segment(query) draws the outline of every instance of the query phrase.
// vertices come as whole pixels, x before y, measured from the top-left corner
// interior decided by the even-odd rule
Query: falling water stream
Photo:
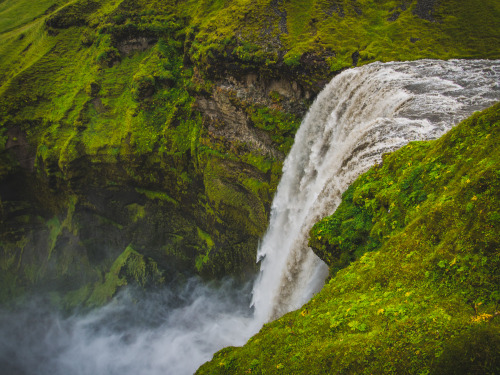
[[[256,319],[263,322],[276,318],[301,306],[320,288],[328,272],[327,268],[307,246],[308,233],[314,223],[324,217],[333,213],[340,202],[342,193],[355,178],[380,161],[382,154],[397,149],[411,141],[437,138],[452,126],[475,111],[487,107],[500,99],[500,63],[496,61],[449,61],[422,60],[413,62],[375,63],[359,68],[347,70],[333,79],[321,92],[305,117],[296,135],[295,142],[284,164],[283,173],[272,207],[270,224],[258,252],[258,257],[262,260],[260,276],[253,289],[253,301]]]
[[[344,71],[333,79],[319,95],[303,121],[284,165],[283,175],[273,202],[269,227],[258,250],[261,271],[252,287],[237,288],[229,282],[215,289],[194,280],[181,289],[138,294],[131,290],[124,291],[107,306],[88,313],[66,317],[45,307],[44,301],[34,300],[17,307],[15,311],[0,311],[0,366],[8,374],[62,374],[191,374],[216,351],[225,346],[242,344],[266,322],[299,307],[321,288],[328,269],[307,246],[308,231],[317,220],[332,213],[340,202],[342,193],[354,179],[374,164],[380,162],[382,154],[397,149],[410,141],[436,138],[473,112],[487,107],[500,100],[500,61],[462,60],[444,61],[422,60],[413,62],[376,63]]]

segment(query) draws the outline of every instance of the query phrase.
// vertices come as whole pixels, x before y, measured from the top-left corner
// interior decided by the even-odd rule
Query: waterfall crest
[[[320,289],[328,272],[327,266],[307,247],[308,233],[313,224],[323,217],[333,213],[341,200],[341,195],[355,178],[380,161],[382,154],[397,149],[411,141],[437,138],[454,125],[475,111],[488,107],[500,99],[500,62],[481,60],[453,60],[449,61],[421,60],[413,62],[376,63],[345,71],[333,79],[318,96],[303,121],[296,135],[295,142],[284,164],[283,173],[272,207],[270,224],[258,252],[258,258],[261,262],[261,272],[253,290],[253,303],[256,320],[263,323],[298,308]]]
[[[474,111],[487,107],[500,99],[500,61],[424,61],[380,64],[376,63],[344,71],[330,82],[315,101],[297,133],[295,143],[285,162],[283,175],[273,203],[269,228],[258,251],[262,271],[253,286],[253,313],[249,307],[251,286],[240,289],[229,282],[215,288],[205,285],[199,279],[176,289],[172,287],[147,293],[126,289],[103,308],[68,317],[48,307],[36,298],[12,311],[0,310],[0,368],[9,373],[48,375],[76,374],[81,375],[176,374],[191,374],[217,351],[226,346],[242,345],[268,321],[302,305],[322,286],[328,268],[307,247],[308,230],[319,219],[334,212],[341,199],[341,194],[356,177],[381,159],[381,154],[395,149],[412,140],[435,138]]]

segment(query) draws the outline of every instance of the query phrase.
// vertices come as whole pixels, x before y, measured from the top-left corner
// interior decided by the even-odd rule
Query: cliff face
[[[500,218],[498,210],[500,103],[484,111],[474,114],[436,141],[414,142],[393,153],[385,155],[381,164],[373,167],[354,182],[344,194],[341,203],[334,214],[318,222],[310,232],[310,246],[330,267],[331,275],[323,289],[301,308],[267,324],[241,348],[224,348],[198,370],[197,374],[270,373],[366,374],[375,373],[400,374],[450,374],[497,373],[499,368],[500,330],[498,315],[500,272],[499,240]]]
[[[231,274],[244,278],[254,272],[256,244],[266,228],[272,196],[279,180],[282,161],[290,148],[302,115],[326,82],[341,69],[378,60],[467,57],[498,58],[498,6],[495,1],[333,1],[257,1],[229,2],[212,1],[44,0],[33,6],[30,1],[3,2],[0,30],[0,236],[3,300],[40,285],[66,290],[71,302],[101,303],[125,282],[160,283],[194,272],[210,278]],[[142,279],[136,271],[145,269],[148,276]]]

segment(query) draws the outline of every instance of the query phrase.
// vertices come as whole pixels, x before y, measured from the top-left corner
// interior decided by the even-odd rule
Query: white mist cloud
[[[19,306],[13,311],[0,311],[0,365],[6,375],[100,375],[122,375],[191,374],[218,350],[228,345],[242,345],[259,328],[253,324],[252,311],[248,308],[250,295],[248,287],[239,288],[227,282],[217,288],[206,286],[193,279],[180,290],[173,291],[166,289],[154,293],[142,294],[132,290],[126,290],[106,306],[87,313],[64,317],[40,298]]]

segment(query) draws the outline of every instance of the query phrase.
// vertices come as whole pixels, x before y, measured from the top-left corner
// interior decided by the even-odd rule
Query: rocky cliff
[[[7,0],[0,3],[0,258],[2,284],[1,301],[37,288],[64,290],[67,304],[101,304],[111,297],[120,286],[130,282],[153,286],[195,273],[211,279],[233,274],[243,279],[254,273],[257,242],[266,229],[272,196],[281,175],[281,164],[290,147],[303,114],[326,82],[340,70],[367,62],[424,58],[500,58],[497,1],[416,1],[324,0],[292,1],[268,0],[229,2],[220,1],[92,0],[47,0],[36,2]]]
[[[398,151],[384,155],[383,161],[358,178],[343,195],[341,203],[334,214],[318,222],[311,230],[309,245],[330,267],[330,277],[323,289],[301,308],[267,324],[242,347],[228,347],[215,354],[213,359],[198,370],[196,374],[237,374],[241,373],[268,374],[373,374],[496,374],[500,368],[500,328],[498,317],[500,275],[499,236],[500,218],[498,208],[500,107],[500,102],[489,109],[475,114],[435,141],[412,142]]]

